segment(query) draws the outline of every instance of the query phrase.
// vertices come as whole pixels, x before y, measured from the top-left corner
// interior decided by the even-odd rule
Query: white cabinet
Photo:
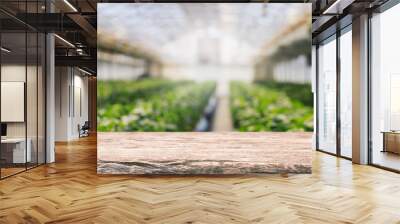
[[[32,149],[32,142],[30,138],[29,140],[29,137],[25,143],[25,138],[6,138],[8,139],[3,139],[1,140],[1,144],[7,147],[11,147],[12,151],[12,163],[20,163],[31,162],[32,158],[32,153],[31,147]],[[27,142],[27,146],[25,151],[25,145]]]

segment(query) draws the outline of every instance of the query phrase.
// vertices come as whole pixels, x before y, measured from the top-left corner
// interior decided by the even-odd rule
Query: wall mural
[[[99,3],[98,11],[98,174],[234,174],[257,173],[311,173],[311,141],[313,129],[313,95],[311,85],[311,4],[244,3],[236,4],[208,3],[163,4],[159,3]]]

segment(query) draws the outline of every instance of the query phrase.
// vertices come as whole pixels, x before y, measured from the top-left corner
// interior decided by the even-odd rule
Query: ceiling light
[[[78,10],[67,0],[63,0],[65,4],[67,4],[74,12],[78,12]]]
[[[78,70],[90,76],[93,75],[91,73],[85,70],[78,67]]]
[[[1,51],[3,51],[7,53],[10,53],[12,51],[4,47],[1,47],[1,49],[0,47]]]
[[[76,51],[78,55],[83,55],[84,54],[83,49],[79,48],[77,48]]]
[[[53,35],[58,38],[58,39],[62,41],[66,44],[73,48],[75,48],[75,45],[74,45],[70,42],[60,36],[56,34]]]

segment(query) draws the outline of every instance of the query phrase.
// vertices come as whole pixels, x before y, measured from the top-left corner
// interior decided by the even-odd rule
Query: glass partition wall
[[[45,54],[45,35],[33,29],[26,24],[19,22],[15,22],[11,31],[6,23],[0,22],[0,45],[1,49],[0,66],[0,88],[1,92],[0,103],[1,138],[0,151],[0,179],[4,178],[37,166],[41,164],[45,163]],[[40,3],[35,1],[28,4],[19,1],[18,6],[26,12],[34,12],[39,9],[38,5],[31,5]],[[0,12],[0,19],[3,20],[13,21],[13,17]]]
[[[318,126],[318,149],[335,154],[336,152],[336,81],[337,74],[336,73],[336,36],[332,36],[318,46],[318,72],[317,70],[318,78]]]
[[[1,178],[26,170],[26,161],[28,156],[26,148],[30,146],[26,144],[27,140],[26,135],[27,134],[25,102],[26,86],[26,80],[27,76],[26,69],[26,32],[20,32],[8,33],[2,32],[1,37],[2,56],[1,57],[1,100],[1,104],[0,108],[1,112],[1,142],[0,146],[2,167],[1,165]]]
[[[369,49],[370,60],[369,65],[369,135],[369,159],[368,163],[383,168],[400,172],[400,66],[398,54],[400,50],[400,34],[397,29],[400,18],[400,5],[392,1],[382,5],[370,16],[369,37],[370,42]],[[352,158],[352,41],[351,25],[335,33],[337,34],[318,44],[317,65],[318,90],[317,94],[318,128],[317,149],[350,159]]]
[[[318,150],[350,159],[352,155],[352,92],[352,42],[351,25],[350,25],[318,44],[317,61],[317,83],[318,87],[317,96],[317,116],[318,122],[317,137],[317,148]]]
[[[370,163],[382,167],[398,171],[400,171],[400,76],[400,65],[399,61],[400,43],[400,34],[398,31],[398,21],[400,21],[400,3],[385,11],[373,15],[371,19],[371,63],[370,106],[370,139],[372,143],[370,151]]]
[[[340,113],[340,155],[348,158],[352,158],[352,38],[351,25],[341,31],[340,42],[339,56],[340,79],[339,83],[340,83],[339,91],[340,95],[340,105],[339,109]]]

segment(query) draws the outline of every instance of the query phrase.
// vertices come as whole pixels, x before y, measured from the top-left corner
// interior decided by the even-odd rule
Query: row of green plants
[[[163,79],[155,79],[151,78],[149,79],[145,79],[133,81],[113,80],[102,81],[98,81],[98,103],[99,107],[105,107],[116,102],[123,104],[129,104],[138,99],[147,99],[153,96],[187,83],[187,81],[171,81]]]
[[[302,103],[307,106],[313,107],[313,94],[311,90],[311,84],[307,83],[303,84],[284,82],[266,81],[259,81],[261,82],[256,82],[270,89],[272,89],[283,92],[292,99],[300,101]]]
[[[232,82],[230,85],[230,100],[232,117],[235,129],[239,131],[313,131],[313,107],[309,105],[308,100],[301,100],[297,98],[296,94],[290,94],[282,89],[276,88],[276,86],[269,87],[267,83],[259,84],[251,84],[240,82]],[[299,92],[304,91],[299,89]]]
[[[215,89],[215,82],[209,82],[197,83],[188,81],[180,82],[161,80],[145,80],[143,81],[124,82],[122,87],[118,87],[117,82],[102,82],[103,87],[100,91],[103,96],[98,95],[101,100],[98,111],[98,131],[193,131],[197,123],[203,115],[203,111]],[[101,91],[112,89],[112,92],[103,92]],[[158,84],[151,84],[153,82]]]

